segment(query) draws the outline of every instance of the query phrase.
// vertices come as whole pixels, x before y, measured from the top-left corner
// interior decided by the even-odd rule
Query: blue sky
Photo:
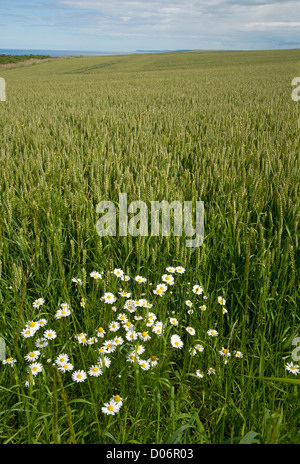
[[[159,50],[195,49],[242,50],[300,48],[300,2],[280,0],[235,0],[168,0],[160,1],[136,0],[1,0],[0,9],[0,48],[38,49],[43,50],[112,51]]]

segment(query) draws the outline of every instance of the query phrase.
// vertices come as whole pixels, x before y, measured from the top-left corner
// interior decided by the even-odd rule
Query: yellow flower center
[[[147,332],[144,331],[142,334],[143,337],[147,337]]]
[[[114,398],[115,401],[118,402],[122,399],[121,398],[119,395],[116,395]]]
[[[6,362],[11,362],[11,358],[8,358],[7,357]]]
[[[111,411],[113,411],[113,407],[111,404],[109,407],[108,405],[108,410]]]
[[[151,356],[151,361],[154,362],[156,361],[156,356]]]
[[[34,327],[35,326],[35,322],[30,322],[29,326],[30,324],[30,327]]]
[[[66,364],[62,367],[65,369],[69,368],[68,367],[68,364]]]
[[[96,368],[95,366],[92,370],[94,371],[92,372],[97,372],[98,370],[97,366]]]
[[[35,355],[36,354],[32,352],[31,354],[30,352],[30,357],[34,357]]]
[[[35,371],[37,371],[37,367],[35,365],[32,370]]]

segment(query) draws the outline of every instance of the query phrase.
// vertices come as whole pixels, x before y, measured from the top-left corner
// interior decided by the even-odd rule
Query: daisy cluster
[[[85,349],[89,349],[84,368],[76,360],[76,351],[69,355],[67,345],[57,339],[57,324],[54,330],[50,325],[63,323],[58,321],[76,314],[76,310],[71,309],[68,303],[62,303],[53,316],[46,319],[28,320],[21,332],[27,347],[31,346],[32,350],[24,354],[27,371],[25,382],[27,387],[47,368],[43,360],[50,356],[43,355],[43,350],[52,343],[50,359],[47,360],[54,368],[77,384],[82,384],[89,378],[100,379],[118,356],[134,371],[148,371],[163,366],[165,357],[164,349],[171,351],[171,356],[176,356],[176,352],[188,353],[198,367],[192,372],[197,378],[212,377],[218,373],[217,364],[211,367],[202,355],[209,347],[226,365],[230,358],[243,359],[242,351],[231,351],[228,346],[217,347],[219,334],[217,321],[212,327],[200,331],[198,322],[193,328],[191,315],[195,312],[197,322],[203,312],[221,306],[220,317],[227,315],[226,300],[220,296],[213,302],[207,303],[208,298],[200,284],[188,285],[188,299],[183,298],[180,306],[177,311],[171,311],[176,303],[166,295],[172,295],[174,289],[178,284],[181,290],[185,287],[181,277],[185,272],[184,266],[177,267],[168,267],[155,285],[140,275],[133,277],[126,275],[122,269],[114,269],[113,292],[105,291],[100,298],[101,311],[100,316],[102,323],[86,332],[71,334],[72,346],[80,346],[81,357],[85,353]],[[102,408],[103,414],[112,415],[118,413],[123,403],[122,397],[115,395]],[[103,280],[103,272],[94,271],[90,273],[90,278],[99,281]],[[46,301],[41,298],[33,302],[33,308],[40,308]],[[299,372],[298,366],[289,365],[287,369],[295,375]],[[13,366],[18,360],[8,357],[3,363]],[[85,308],[89,297],[80,299],[80,306]],[[79,288],[83,284],[80,278],[71,279]],[[122,287],[115,291],[120,282]],[[140,295],[138,299],[134,298],[136,294]],[[73,325],[71,317],[69,326]]]

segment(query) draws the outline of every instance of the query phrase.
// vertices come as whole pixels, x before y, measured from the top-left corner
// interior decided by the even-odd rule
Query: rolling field
[[[299,342],[299,190],[300,104],[292,100],[292,79],[300,74],[300,50],[257,52],[190,52],[119,56],[65,58],[24,67],[0,69],[0,75],[6,82],[7,102],[0,102],[0,336],[5,340],[0,347],[0,443],[208,444],[249,442],[268,443],[300,443],[299,378],[298,374]],[[99,236],[95,227],[99,218],[96,208],[101,201],[119,202],[119,193],[127,193],[128,201],[204,202],[204,243],[199,248],[186,248],[186,236]],[[159,286],[163,289],[161,294],[152,292]]]

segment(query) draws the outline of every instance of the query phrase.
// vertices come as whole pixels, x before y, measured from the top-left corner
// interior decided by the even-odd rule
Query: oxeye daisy
[[[181,267],[183,266],[179,266],[175,268],[176,272],[176,273],[183,274],[185,272],[185,268]]]
[[[32,331],[30,327],[25,327],[21,332],[21,336],[22,334],[23,338],[28,338],[32,337],[35,333],[35,332],[33,329]]]
[[[42,338],[40,338],[36,340],[35,345],[38,348],[43,348],[47,346],[48,345],[48,341]]]
[[[138,336],[137,332],[135,332],[135,331],[131,329],[127,331],[126,335],[126,339],[129,341],[137,340]]]
[[[194,310],[192,309],[190,309],[186,312],[190,315],[192,315],[194,312]]]
[[[43,337],[50,340],[57,338],[55,337],[57,336],[55,331],[51,329],[44,331]]]
[[[64,372],[69,372],[73,370],[74,368],[74,367],[71,363],[67,362],[64,363],[59,365],[58,366],[59,371]]]
[[[241,351],[236,351],[235,353],[235,357],[239,358],[243,358],[243,355]]]
[[[87,344],[90,345],[92,345],[98,342],[98,339],[95,337],[91,337],[87,340]]]
[[[176,326],[178,326],[178,320],[175,318],[170,318],[170,324]]]
[[[207,334],[210,336],[215,337],[219,335],[217,331],[215,329],[211,329],[207,331]]]
[[[207,307],[205,305],[201,305],[203,306],[200,306],[201,311],[206,311]]]
[[[209,368],[207,373],[209,374],[207,375],[215,374],[216,373],[214,369],[211,367]]]
[[[44,319],[41,319],[38,321],[39,327],[43,327],[47,325],[47,320],[43,318]]]
[[[90,274],[90,277],[95,278],[93,279],[98,280],[102,279],[102,274],[98,272],[94,271],[93,270]]]
[[[223,305],[223,307],[226,303],[226,300],[220,296],[218,296],[218,300],[219,304]]]
[[[186,300],[188,301],[185,301],[185,303],[188,307],[192,307],[193,305],[193,304],[190,300]]]
[[[168,288],[166,284],[158,284],[156,288],[156,290],[160,290],[162,292],[166,292]]]
[[[28,321],[26,324],[26,328],[27,326],[34,334],[40,327],[40,326],[39,322],[32,321]]]
[[[148,280],[147,279],[141,276],[137,275],[135,278],[135,281],[139,283],[139,284],[144,283]]]
[[[136,304],[135,303],[131,301],[127,301],[125,305],[124,304],[124,309],[128,310],[131,313],[135,312],[137,308]]]
[[[110,361],[109,357],[105,356],[101,356],[100,358],[99,356],[98,364],[101,369],[105,368],[109,368],[111,364],[111,359]]]
[[[43,305],[45,301],[43,298],[40,298],[36,300],[33,303],[33,307],[36,308],[37,308]]]
[[[73,381],[78,383],[83,382],[85,381],[87,377],[86,373],[82,370],[78,370],[74,372],[73,371],[72,377]]]
[[[140,315],[135,315],[134,318],[137,322],[138,321],[143,320],[143,317]]]
[[[26,360],[30,362],[35,361],[39,358],[40,354],[40,351],[36,350],[38,351],[33,351],[29,353],[24,357]]]
[[[124,271],[120,269],[114,269],[113,273],[119,278],[120,278],[124,276]]]
[[[143,360],[140,359],[139,358],[138,363],[142,369],[146,371],[150,369],[150,364],[147,360]]]
[[[36,375],[40,372],[42,372],[42,365],[41,363],[37,363],[33,362],[35,363],[31,363],[29,366],[30,369],[32,374],[33,375],[35,376]]]
[[[226,308],[223,307],[222,309],[222,313],[225,314],[228,312]]]
[[[104,352],[109,354],[110,353],[114,352],[116,348],[116,345],[115,345],[113,340],[106,340],[102,346],[102,347],[104,350]]]
[[[174,283],[174,277],[171,275],[165,274],[162,276],[162,280],[168,284],[169,285],[173,285]]]
[[[118,293],[120,294],[120,295],[125,298],[129,298],[131,297],[131,293],[129,293],[125,291],[122,291]]]
[[[167,272],[171,273],[171,274],[176,272],[176,269],[173,267],[168,267],[166,268]]]
[[[81,298],[80,306],[83,307],[85,307],[86,303],[86,299],[85,298]]]
[[[121,395],[117,395],[113,396],[110,400],[110,403],[114,403],[113,402],[117,404],[119,408],[121,407],[123,403],[123,399],[119,396]]]
[[[153,355],[148,359],[148,363],[150,363],[151,367],[153,367],[157,365],[159,360],[155,355]]]
[[[204,347],[202,345],[198,344],[196,344],[194,348],[195,348],[195,350],[199,352],[203,352],[204,351]]]
[[[294,374],[295,375],[299,374],[299,367],[298,365],[294,365],[293,362],[289,362],[291,363],[287,363],[285,367],[286,367],[287,371]]]
[[[97,330],[97,336],[101,338],[102,338],[104,337],[106,333],[104,329],[102,328],[104,327],[99,327]]]
[[[139,355],[143,354],[145,351],[145,347],[141,345],[138,345],[131,351]]]
[[[35,385],[34,379],[29,375],[27,375],[26,378],[25,385],[24,383],[25,387],[29,388],[30,384]]]
[[[123,323],[123,326],[126,331],[133,330],[134,328],[133,324],[128,320],[127,321]]]
[[[159,289],[161,288],[156,288],[157,289],[153,290],[153,292],[156,296],[157,295],[161,297],[164,296],[165,292],[166,291]]]
[[[125,275],[121,277],[121,280],[124,281],[129,281],[130,279],[130,277],[126,275]]]
[[[231,355],[231,354],[227,348],[222,347],[222,348],[219,352],[220,355],[226,357],[230,357]]]
[[[123,338],[121,337],[116,336],[113,340],[113,344],[114,342],[115,346],[119,346],[123,344],[124,342]]]
[[[181,349],[183,347],[183,343],[181,339],[178,335],[173,335],[171,338],[171,344],[174,348]]]
[[[137,354],[133,351],[129,353],[128,354],[126,358],[127,361],[131,363],[134,363],[136,359],[138,361],[139,358]]]
[[[187,328],[186,326],[186,331],[191,335],[195,335],[196,332],[194,328],[189,326]]]
[[[113,332],[115,332],[119,330],[120,326],[119,322],[114,321],[110,323],[109,326],[109,330]]]
[[[122,313],[120,313],[117,318],[118,320],[125,323],[128,320],[126,314]]]
[[[11,357],[9,357],[2,361],[2,364],[5,364],[3,365],[7,364],[12,365],[17,362],[17,360]]]
[[[116,297],[110,292],[106,292],[108,293],[105,293],[103,297],[102,298],[102,299],[105,303],[112,304],[116,301]]]
[[[79,278],[72,278],[72,282],[73,282],[79,285],[82,285],[82,280]]]
[[[156,323],[156,324],[152,326],[152,331],[158,335],[161,336],[163,332],[163,327],[162,323]]]
[[[84,346],[88,344],[88,340],[86,336],[85,335],[81,337],[78,337],[78,340],[79,344],[85,345]]]
[[[202,378],[204,377],[204,373],[200,370],[196,370],[196,373],[197,377]]]
[[[102,375],[103,372],[99,365],[95,365],[91,366],[88,372],[89,375],[94,377],[98,377],[98,376]]]
[[[202,287],[201,287],[198,285],[194,285],[192,289],[193,293],[199,295],[203,293],[203,291]]]
[[[146,341],[150,340],[151,338],[147,331],[143,331],[143,332],[138,334],[140,339]]]
[[[55,364],[59,366],[65,364],[69,362],[69,358],[68,355],[63,353],[64,354],[60,354],[57,358],[56,357]]]
[[[109,415],[114,415],[119,412],[119,407],[116,402],[113,402],[109,403],[105,403],[103,407],[101,409],[104,414]]]

